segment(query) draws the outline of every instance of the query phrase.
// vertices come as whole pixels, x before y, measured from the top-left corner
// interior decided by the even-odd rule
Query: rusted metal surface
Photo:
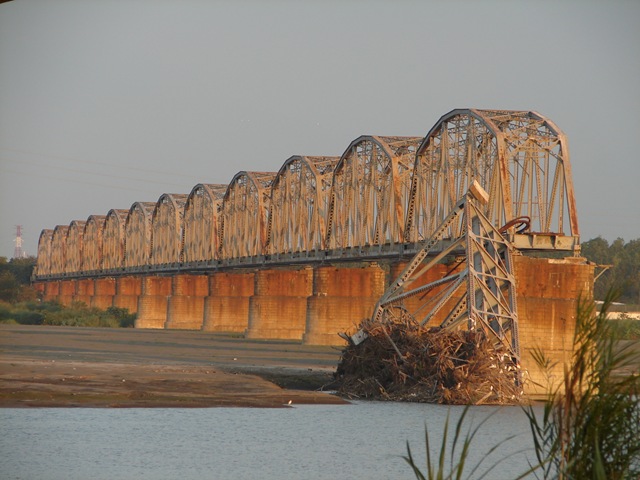
[[[53,230],[51,250],[51,274],[62,274],[65,270],[65,257],[67,234],[69,227],[66,225],[58,225]]]
[[[43,229],[39,237],[36,270],[35,275],[49,275],[51,272],[51,253],[53,230],[51,229]]]
[[[333,171],[339,159],[338,157],[317,157],[293,156],[288,159],[275,177],[271,190],[267,237],[266,254],[287,254],[319,250],[323,250],[325,246],[327,212]]]
[[[404,212],[411,182],[411,169],[417,147],[422,139],[418,137],[392,137],[362,136],[354,141],[346,150],[335,169],[332,184],[327,245],[333,249],[370,246],[384,244],[403,243]]]
[[[436,227],[475,179],[491,196],[484,212],[495,226],[501,226],[517,217],[528,216],[531,221],[531,232],[540,235],[578,236],[579,232],[567,143],[564,134],[549,120],[535,112],[487,110],[454,110],[442,117],[425,138],[418,150],[414,170],[406,231],[408,241],[420,241],[430,236]],[[452,230],[448,237],[457,238],[460,232]]]
[[[376,305],[370,323],[378,323],[395,318],[400,312],[423,325],[433,325],[434,319],[439,318],[438,326],[445,329],[457,327],[463,323],[470,330],[481,330],[496,343],[500,343],[510,354],[515,361],[519,362],[520,354],[515,279],[512,257],[513,247],[485,215],[490,196],[474,181],[465,195],[454,206],[402,272],[391,284]],[[446,256],[459,251],[464,248],[464,268],[452,270],[450,274],[429,283],[416,287],[412,285]],[[434,257],[430,256],[431,251],[455,225],[461,232],[458,238],[443,249]],[[406,310],[404,301],[408,298],[417,296],[422,299],[413,311]],[[367,337],[361,330],[349,339],[354,343],[359,343]],[[439,315],[442,309],[447,311],[445,315]]]
[[[266,242],[267,220],[271,189],[276,173],[268,172],[252,172],[242,171],[234,176],[224,196],[221,219],[220,238],[220,258],[229,258],[250,257],[263,254]]]
[[[196,262],[207,261],[215,258],[219,249],[218,241],[219,237],[218,228],[220,212],[222,208],[222,201],[228,185],[214,184],[198,184],[192,190],[186,202],[184,209],[184,221],[182,253],[182,262]]]
[[[128,274],[150,270],[171,272],[295,263],[411,257],[475,180],[490,194],[483,213],[496,229],[520,217],[527,217],[528,230],[522,231],[514,224],[501,233],[518,249],[579,251],[579,231],[567,143],[564,134],[548,119],[533,111],[453,110],[442,117],[425,137],[362,136],[353,141],[340,158],[291,156],[277,173],[240,171],[228,185],[197,184],[189,194],[163,194],[157,203],[135,202],[128,211],[110,210],[104,222],[100,252],[98,216],[94,216],[82,235],[75,226],[69,239],[53,231],[49,248],[46,243],[47,234],[43,234],[39,257],[37,275],[46,277],[102,274]],[[464,228],[461,222],[452,224],[442,238],[452,241],[461,237]]]
[[[125,226],[129,210],[119,209],[111,209],[106,216],[103,229],[102,242],[102,264],[101,268],[108,269],[112,269],[121,268],[124,264],[125,230]]]
[[[180,262],[182,242],[182,233],[184,206],[188,196],[183,194],[163,194],[157,202],[153,212],[151,226],[151,246],[150,259],[149,263],[154,265],[169,264]]]
[[[156,204],[151,202],[136,202],[131,207],[127,216],[125,227],[124,258],[124,267],[134,267],[148,264],[150,259],[151,233],[151,227],[152,217]]]
[[[67,234],[65,250],[64,272],[67,273],[75,272],[84,270],[82,263],[83,240],[85,221],[74,220],[70,224]]]
[[[103,244],[102,240],[105,220],[107,216],[101,215],[91,215],[87,220],[84,228],[83,239],[82,260],[82,268],[86,271],[96,271],[102,269],[102,252]]]

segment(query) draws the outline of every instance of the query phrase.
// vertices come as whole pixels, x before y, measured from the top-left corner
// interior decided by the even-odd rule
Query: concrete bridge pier
[[[43,301],[59,301],[60,289],[60,281],[54,280],[44,282],[44,286]]]
[[[69,306],[73,301],[74,297],[76,293],[76,280],[60,280],[60,285],[58,299],[57,299],[59,303],[65,306]]]
[[[209,275],[209,296],[204,299],[204,318],[202,330],[207,331],[232,332],[245,332],[248,326],[250,298],[255,294],[255,274],[251,272],[238,273],[216,272]]]
[[[521,351],[521,362],[526,372],[524,380],[528,380],[525,390],[527,394],[545,393],[535,383],[546,385],[547,375],[538,368],[532,356],[532,351],[539,347],[555,366],[550,372],[552,382],[559,383],[563,375],[563,366],[565,362],[570,362],[573,351],[572,347],[576,324],[576,313],[580,300],[593,301],[594,266],[583,258],[573,257],[558,260],[520,256],[514,256],[515,275],[517,279],[517,293],[519,336]]]
[[[171,294],[171,277],[155,276],[146,276],[142,278],[142,290],[138,302],[137,318],[135,324],[135,328],[153,328],[160,329],[164,328],[167,317],[167,310],[168,298]]]
[[[113,306],[113,299],[115,295],[115,278],[111,277],[96,279],[94,288],[95,292],[94,296],[92,297],[90,305],[97,308],[104,310],[112,306]]]
[[[76,281],[76,286],[75,293],[73,296],[73,302],[82,302],[88,306],[90,306],[93,298],[95,294],[95,282],[99,280],[92,279],[80,279]]]
[[[313,279],[313,295],[308,298],[307,305],[306,331],[303,337],[304,344],[323,345],[341,345],[345,343],[337,334],[344,331],[354,332],[362,320],[371,316],[374,306],[384,292],[385,288],[385,271],[376,264],[372,263],[361,267],[320,266],[315,269]]]
[[[142,281],[141,277],[135,276],[127,276],[123,277],[117,277],[115,283],[115,294],[113,298],[113,306],[126,309],[131,313],[136,313],[138,309],[138,301],[141,294],[142,286]]]
[[[46,293],[46,287],[47,283],[45,282],[33,282],[33,287],[37,294],[40,299],[41,297],[44,301],[45,291]]]
[[[301,340],[305,331],[307,303],[307,298],[313,294],[313,269],[309,267],[289,269],[282,268],[260,270],[255,273],[255,294],[250,298],[249,307],[249,322],[246,337],[262,339],[272,338]]]
[[[168,300],[167,307],[167,316],[165,328],[170,329],[189,329],[198,330],[202,328],[204,315],[204,301],[209,292],[208,277],[204,275],[188,275],[180,274],[172,277],[172,282],[171,295]]]

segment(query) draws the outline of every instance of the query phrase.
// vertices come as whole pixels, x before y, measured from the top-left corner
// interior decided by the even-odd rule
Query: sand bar
[[[239,336],[195,331],[119,329],[70,327],[0,325],[0,407],[206,407],[227,406],[250,407],[278,407],[299,404],[341,404],[343,400],[324,391],[331,388],[332,374],[339,359],[340,351],[331,347],[302,345],[298,342],[249,340]]]

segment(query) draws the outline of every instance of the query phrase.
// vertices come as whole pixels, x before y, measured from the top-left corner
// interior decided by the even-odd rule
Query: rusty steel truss
[[[422,243],[421,247],[396,280],[392,282],[376,305],[371,319],[373,323],[392,320],[400,315],[407,316],[423,325],[438,326],[444,330],[463,326],[471,330],[481,330],[497,344],[501,344],[517,363],[520,357],[515,276],[513,270],[512,254],[513,246],[493,224],[485,214],[490,197],[475,180],[465,195],[452,207],[450,212],[434,230],[431,236]],[[448,274],[423,285],[415,286],[415,282],[427,275],[430,270],[447,256],[462,254],[463,258],[459,266]],[[452,228],[461,233],[455,240],[442,245],[443,239]],[[421,300],[412,312],[408,310],[405,301],[410,298],[419,296]],[[363,329],[349,339],[356,344],[367,338]],[[434,249],[439,253],[434,256],[429,255]]]
[[[120,209],[111,209],[107,214],[103,225],[102,240],[102,247],[100,252],[102,260],[102,268],[108,270],[120,268],[124,265],[125,239],[125,227],[129,212],[128,210]]]
[[[291,255],[324,250],[327,230],[326,222],[333,175],[333,172],[338,161],[338,157],[321,157],[293,156],[286,161],[277,174],[271,187],[266,238],[265,253],[273,255]]]
[[[556,242],[569,241],[579,233],[573,185],[566,137],[550,120],[534,112],[487,110],[455,110],[443,116],[427,135],[418,150],[414,169],[405,235],[409,241],[417,242],[430,237],[437,226],[475,180],[489,193],[489,202],[485,207],[484,213],[494,225],[504,225],[517,218],[522,218],[531,224],[526,236],[513,237],[514,242],[521,248],[554,248]],[[453,228],[449,233],[449,238],[456,238],[461,233]]]
[[[222,206],[222,201],[228,185],[214,184],[198,184],[191,191],[184,207],[184,214],[182,248],[182,261],[189,263],[206,261],[214,257],[219,249],[218,240],[219,236],[218,231],[219,217]]]
[[[176,264],[180,262],[181,258],[182,237],[183,219],[184,207],[188,196],[183,194],[163,194],[157,202],[152,215],[151,230],[151,241],[150,264],[154,265],[163,264]]]
[[[362,136],[354,141],[347,149],[334,170],[329,209],[327,239],[326,244],[332,249],[348,248],[353,246],[366,247],[403,243],[404,214],[411,182],[412,163],[421,138],[411,137],[388,137]]]
[[[277,173],[241,171],[227,185],[197,184],[189,194],[163,194],[157,202],[136,202],[127,210],[110,210],[105,217],[97,215],[43,232],[39,239],[36,279],[127,274],[142,272],[204,271],[221,268],[332,261],[377,260],[383,258],[410,258],[433,233],[475,180],[489,195],[482,212],[494,228],[503,228],[502,235],[519,249],[579,251],[579,231],[566,138],[552,121],[535,112],[519,111],[460,109],[445,114],[424,137],[361,136],[350,144],[341,157],[291,156]],[[441,237],[450,242],[463,237],[464,226],[454,222]]]

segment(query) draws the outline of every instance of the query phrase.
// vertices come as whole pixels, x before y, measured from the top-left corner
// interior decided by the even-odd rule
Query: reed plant
[[[639,355],[631,343],[619,343],[611,332],[612,325],[607,319],[607,310],[617,295],[609,293],[600,311],[596,312],[592,303],[579,300],[571,361],[565,368],[562,379],[557,385],[548,385],[548,394],[544,400],[541,413],[539,406],[530,405],[523,408],[529,422],[534,445],[535,459],[529,469],[516,478],[520,479],[530,475],[536,478],[566,480],[636,480],[640,478],[640,376],[637,370],[640,363]],[[481,462],[465,473],[474,437],[482,423],[462,437],[461,432],[467,409],[456,425],[452,446],[447,444],[449,426],[447,418],[437,461],[431,456],[428,431],[425,427],[426,459],[426,471],[417,465],[408,443],[406,460],[418,480],[459,480],[465,478],[484,478],[498,466],[493,464],[485,473],[479,474]],[[540,368],[550,370],[553,366],[540,347],[533,350],[533,358]],[[490,451],[500,447],[502,442]]]
[[[609,292],[600,311],[596,312],[593,304],[581,301],[578,306],[572,361],[565,368],[561,383],[550,387],[541,416],[531,406],[524,409],[530,423],[536,457],[542,471],[542,478],[556,478],[560,480],[597,479],[608,480],[640,478],[640,377],[636,371],[639,359],[631,343],[621,344],[612,333],[612,325],[607,319],[607,310],[617,295]],[[544,353],[540,348],[534,350],[534,357],[539,367],[550,364]]]
[[[426,470],[422,471],[414,459],[409,443],[407,441],[407,455],[402,458],[409,464],[418,480],[461,480],[467,478],[475,478],[480,480],[486,478],[490,479],[505,458],[485,467],[485,460],[490,457],[497,450],[514,438],[516,436],[510,436],[493,446],[482,459],[472,466],[468,464],[469,456],[474,437],[491,416],[487,417],[474,427],[469,427],[464,435],[462,433],[469,407],[466,406],[456,424],[451,445],[448,444],[449,428],[449,413],[446,418],[438,455],[432,457],[430,439],[428,430],[425,426]],[[519,476],[515,480],[523,478],[530,474],[536,468],[532,468]],[[523,452],[519,451],[512,454],[518,454]]]

